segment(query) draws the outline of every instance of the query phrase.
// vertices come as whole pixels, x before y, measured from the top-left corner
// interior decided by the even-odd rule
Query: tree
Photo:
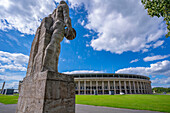
[[[157,87],[151,89],[156,91],[156,93],[161,93],[165,92],[169,93],[170,92],[170,88]]]
[[[152,17],[157,16],[158,18],[160,17],[164,17],[164,21],[166,21],[168,33],[167,32],[166,37],[170,37],[170,21],[169,23],[170,19],[170,0],[141,0],[141,1],[145,8],[146,9],[148,10],[148,15],[150,15]]]

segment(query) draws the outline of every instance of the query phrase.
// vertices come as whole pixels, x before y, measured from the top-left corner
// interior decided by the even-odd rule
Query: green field
[[[102,106],[110,107],[121,108],[126,108],[130,109],[147,110],[157,111],[166,112],[170,112],[170,95],[77,95],[76,98],[76,104],[83,104],[87,105]]]
[[[130,109],[147,110],[157,111],[166,112],[170,112],[170,95],[76,95],[76,104],[83,104],[87,105],[102,106],[110,107],[121,108],[126,108]],[[16,104],[18,100],[18,96],[12,96],[0,95],[0,103],[9,104]]]
[[[17,104],[18,100],[18,95],[0,95],[0,103],[7,104]]]

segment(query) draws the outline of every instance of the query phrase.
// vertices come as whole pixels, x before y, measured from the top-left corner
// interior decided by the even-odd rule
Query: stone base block
[[[25,77],[21,86],[20,85],[20,90],[18,102],[17,109],[16,113],[75,113],[75,91],[74,78],[71,76],[63,74],[47,71],[46,72],[42,72],[35,74],[32,76]]]

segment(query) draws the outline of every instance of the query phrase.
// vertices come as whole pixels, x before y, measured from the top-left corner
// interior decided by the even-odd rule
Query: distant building
[[[4,89],[2,92],[2,94],[7,95],[13,95],[14,93],[14,89]]]
[[[123,94],[152,94],[151,82],[149,77],[141,75],[129,74],[122,74],[104,73],[86,73],[82,74],[69,74],[73,76],[74,76],[75,86],[75,94],[82,95],[103,95]],[[20,81],[19,84],[19,93],[22,83],[22,81]]]
[[[93,73],[89,74],[70,74],[74,76],[75,84],[77,85],[75,86],[76,92],[74,93],[81,95],[87,95],[96,94],[96,93],[101,95],[108,94],[118,94],[122,93],[127,94],[152,94],[151,83],[150,78],[146,76],[130,74],[122,74],[104,73]]]

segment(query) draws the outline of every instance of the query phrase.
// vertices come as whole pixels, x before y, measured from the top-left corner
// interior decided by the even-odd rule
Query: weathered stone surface
[[[74,79],[72,76],[58,73],[47,71],[43,72],[41,72],[37,73],[37,77],[29,76],[24,78],[23,82],[21,86],[21,90],[19,94],[19,98],[18,102],[17,113],[75,113],[75,96]]]
[[[67,4],[63,1],[61,1],[59,5],[54,11],[54,12],[47,17],[46,17],[42,20],[41,24],[37,30],[32,44],[29,61],[27,70],[27,74],[22,83],[20,83],[20,90],[17,111],[17,113],[75,113],[75,98],[74,94],[75,90],[74,85],[74,78],[68,75],[58,73],[58,63],[60,51],[60,42],[63,40],[64,36],[68,39],[72,40],[73,39],[75,38],[76,34],[75,30],[73,29],[71,24],[71,20],[69,16],[69,9]],[[67,27],[67,29],[64,28]]]
[[[58,72],[58,65],[60,50],[60,42],[63,40],[64,36],[68,39],[71,40],[75,38],[76,36],[76,31],[72,28],[70,16],[69,18],[69,8],[67,4],[63,1],[61,1],[59,5],[54,11],[53,13],[43,19],[39,28],[37,29],[35,37],[32,44],[30,55],[29,64],[28,62],[27,76],[33,75],[38,72],[47,70],[51,71]],[[67,27],[66,29],[64,28]]]

